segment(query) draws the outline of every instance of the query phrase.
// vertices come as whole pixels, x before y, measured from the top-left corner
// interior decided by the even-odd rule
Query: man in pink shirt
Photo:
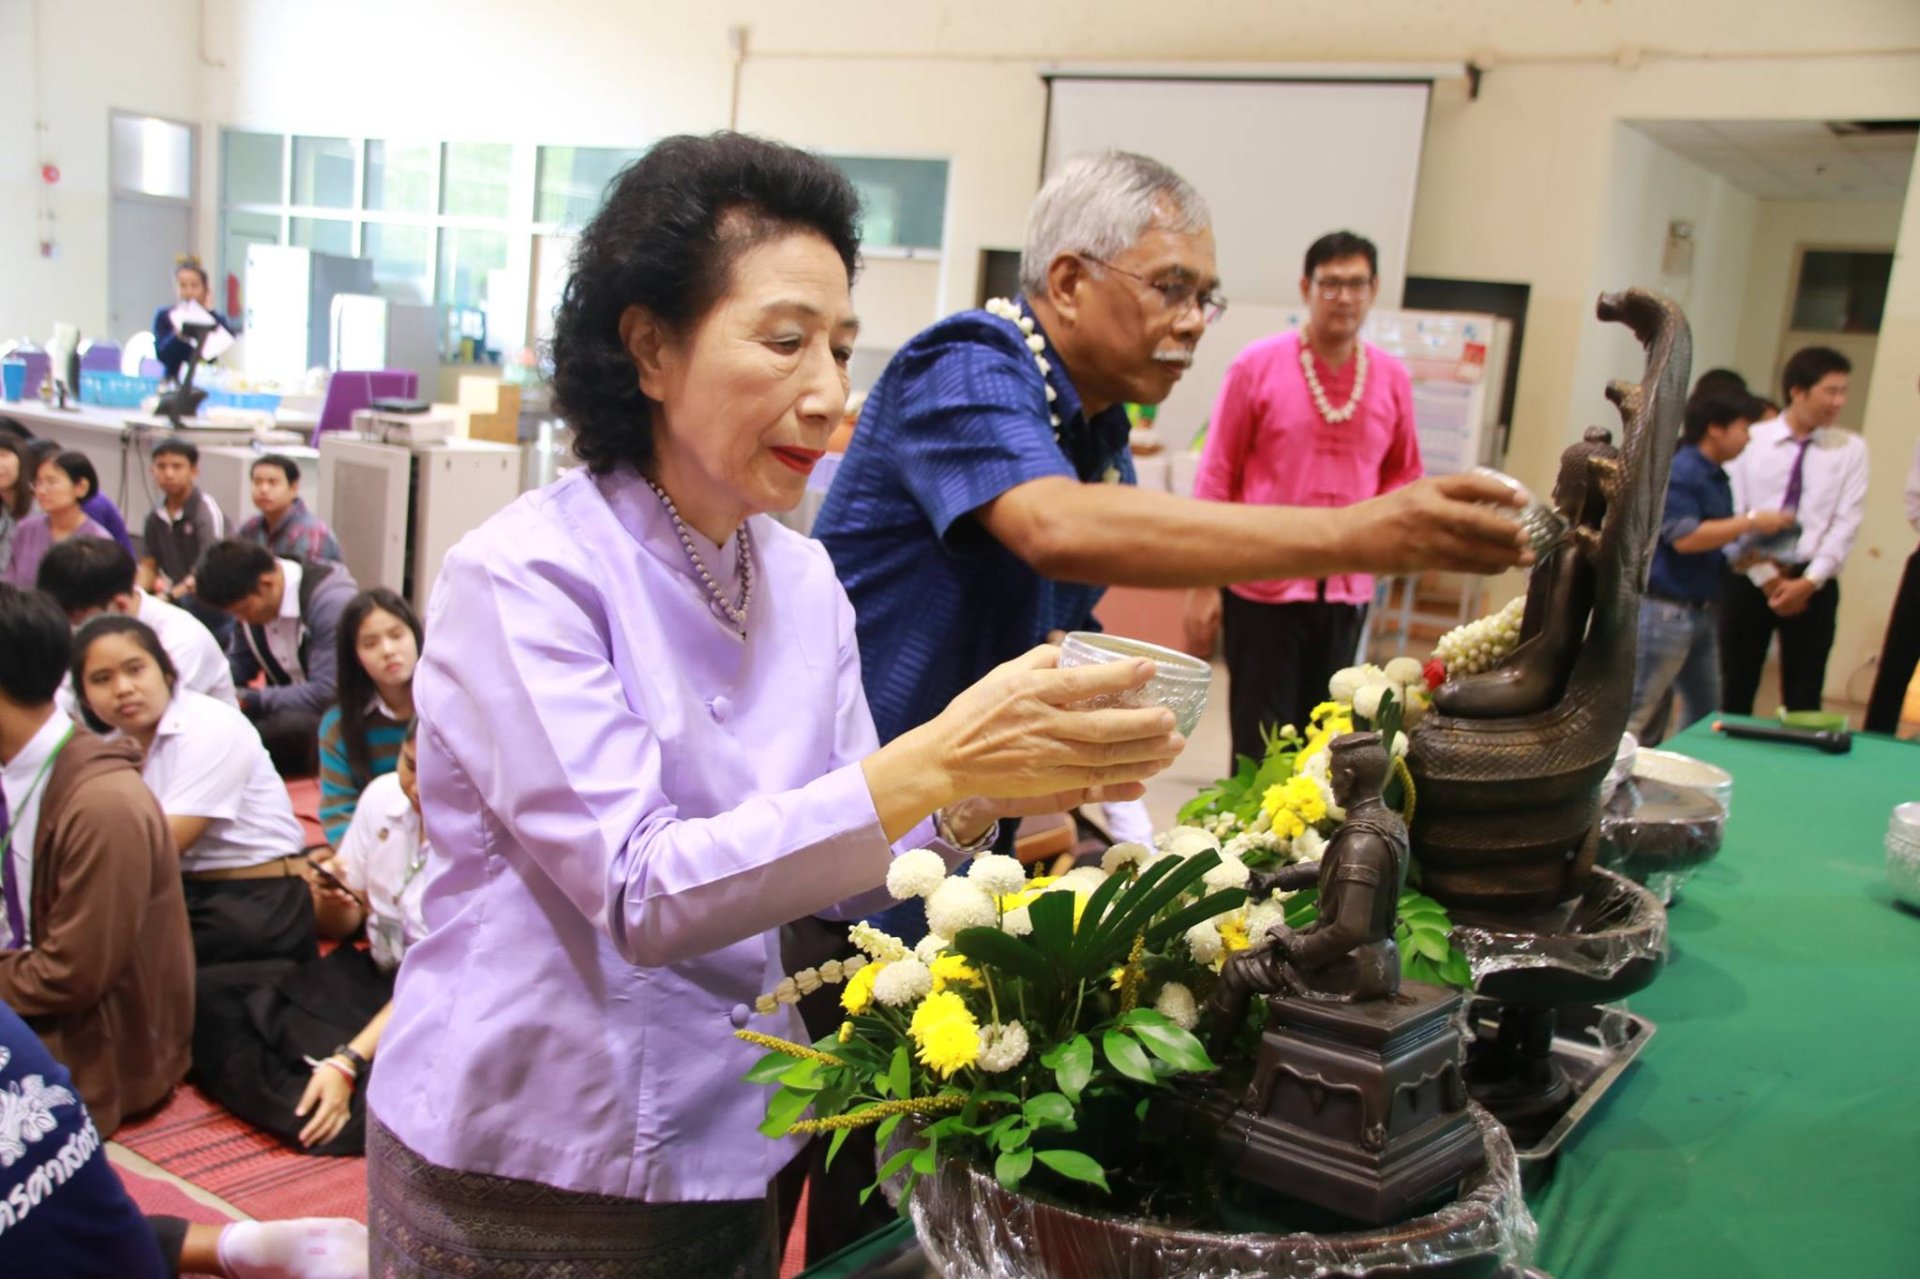
[[[1409,376],[1402,363],[1358,337],[1378,290],[1376,245],[1361,236],[1342,231],[1323,236],[1307,250],[1301,293],[1310,317],[1304,330],[1271,336],[1244,349],[1229,369],[1211,418],[1194,496],[1211,501],[1327,508],[1345,507],[1411,483],[1422,475]],[[1301,725],[1326,692],[1331,674],[1354,661],[1374,580],[1366,574],[1349,574],[1324,578],[1259,581],[1189,592],[1186,630],[1191,651],[1208,654],[1223,625],[1234,753],[1261,757],[1261,726]]]

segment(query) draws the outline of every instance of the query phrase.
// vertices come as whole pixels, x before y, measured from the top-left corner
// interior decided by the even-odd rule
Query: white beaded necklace
[[[1300,363],[1311,398],[1317,410],[1326,423],[1336,425],[1346,423],[1355,416],[1364,394],[1368,372],[1368,361],[1364,343],[1356,343],[1356,360],[1355,379],[1351,395],[1347,403],[1338,410],[1332,407],[1318,376],[1311,346],[1303,334],[1299,348]]]
[[[1043,335],[1036,331],[1034,321],[1009,299],[996,297],[987,300],[982,309],[1015,325],[1021,332],[1028,348],[1033,355],[1044,380],[1050,374],[1051,364],[1045,356],[1047,344]],[[1049,415],[1056,442],[1060,441],[1061,418],[1049,407]],[[1057,392],[1050,382],[1043,387],[1050,407],[1057,397]]]
[[[693,542],[689,528],[669,495],[654,480],[646,479],[647,483],[661,501],[675,528],[686,554],[706,588],[713,603],[735,627],[742,639],[746,638],[746,622],[751,600],[752,578],[751,541],[748,525],[743,519],[736,533],[742,585],[738,606],[730,603],[704,563]]]

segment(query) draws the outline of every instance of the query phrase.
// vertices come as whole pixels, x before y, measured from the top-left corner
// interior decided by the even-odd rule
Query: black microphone
[[[1808,745],[1827,753],[1837,755],[1849,753],[1851,749],[1851,734],[1846,730],[1810,730],[1754,724],[1731,723],[1716,720],[1712,730],[1730,737]]]

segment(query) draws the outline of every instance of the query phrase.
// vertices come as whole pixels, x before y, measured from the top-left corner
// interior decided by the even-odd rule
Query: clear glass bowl
[[[1668,750],[1641,748],[1632,767],[1633,774],[1702,792],[1716,801],[1724,811],[1730,812],[1734,781],[1732,775],[1719,767],[1693,757]]]
[[[1494,510],[1517,520],[1526,532],[1530,546],[1537,558],[1541,558],[1567,538],[1571,531],[1568,521],[1556,507],[1536,495],[1516,478],[1492,467],[1475,466],[1470,473],[1490,479],[1523,496],[1526,506],[1517,510],[1509,506],[1494,506]]]
[[[1062,668],[1099,664],[1119,660],[1146,658],[1155,662],[1155,674],[1143,688],[1124,695],[1107,695],[1076,704],[1084,708],[1164,706],[1175,714],[1178,731],[1190,736],[1205,707],[1212,675],[1210,664],[1186,654],[1138,640],[1096,632],[1072,632],[1063,639],[1058,665]]]

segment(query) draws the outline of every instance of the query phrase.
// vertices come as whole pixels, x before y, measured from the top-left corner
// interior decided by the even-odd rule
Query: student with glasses
[[[1239,354],[1219,391],[1194,494],[1211,501],[1259,506],[1347,508],[1411,484],[1422,476],[1408,371],[1398,360],[1361,340],[1360,331],[1378,291],[1377,248],[1370,240],[1344,230],[1321,237],[1307,250],[1300,290],[1309,314],[1304,329],[1263,338]],[[1331,674],[1354,662],[1374,584],[1367,572],[1321,572],[1197,589],[1189,593],[1186,627],[1189,650],[1206,655],[1223,630],[1233,754],[1262,757],[1261,728],[1304,724],[1312,707],[1326,697]]]

